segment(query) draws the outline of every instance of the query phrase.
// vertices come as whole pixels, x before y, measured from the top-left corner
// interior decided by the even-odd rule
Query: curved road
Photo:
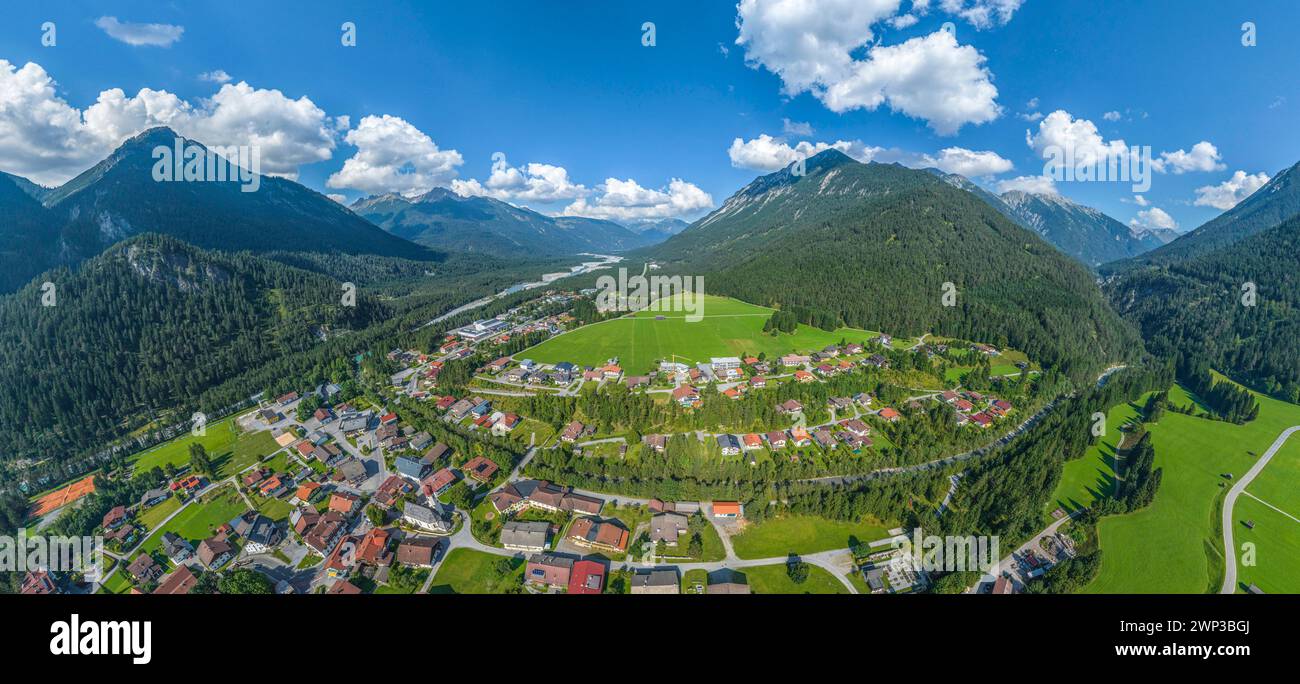
[[[1229,490],[1222,511],[1222,522],[1226,570],[1220,594],[1231,594],[1236,593],[1237,575],[1236,553],[1233,537],[1233,510],[1237,498],[1263,469],[1291,435],[1300,430],[1300,426],[1293,426],[1283,431],[1269,448],[1241,479]]]

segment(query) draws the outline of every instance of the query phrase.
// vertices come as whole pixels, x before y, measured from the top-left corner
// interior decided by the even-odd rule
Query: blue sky
[[[1245,9],[1219,2],[1063,2],[1040,0],[817,0],[742,1],[732,2],[254,3],[71,2],[11,4],[0,27],[0,168],[53,184],[98,160],[131,129],[179,113],[177,130],[212,144],[261,143],[265,168],[346,200],[386,190],[412,193],[440,184],[541,209],[630,220],[700,216],[758,175],[789,161],[798,143],[839,144],[856,157],[964,170],[991,189],[1043,172],[1042,148],[1053,140],[1109,149],[1120,140],[1171,155],[1139,201],[1127,183],[1055,183],[1055,191],[1127,222],[1194,228],[1300,157],[1296,130],[1299,5],[1264,1]],[[340,25],[349,20],[357,26],[357,46],[340,45]],[[1256,25],[1257,46],[1243,47],[1241,25],[1248,20]],[[656,46],[642,46],[642,23],[654,21]],[[56,45],[41,45],[45,21],[55,22]],[[951,45],[935,35],[947,21],[955,28]],[[230,76],[228,83],[199,78],[214,71]],[[493,177],[493,153],[506,158]]]

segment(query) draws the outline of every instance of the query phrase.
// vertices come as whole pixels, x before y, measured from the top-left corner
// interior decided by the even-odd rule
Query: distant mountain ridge
[[[394,193],[361,198],[350,206],[353,211],[396,236],[437,249],[509,256],[552,256],[590,252],[621,252],[659,242],[665,237],[654,231],[638,233],[612,221],[581,217],[549,216],[488,197],[459,195],[446,188],[435,188],[424,194],[410,199]]]
[[[1173,237],[1152,231],[1136,231],[1098,210],[1078,204],[1058,194],[1044,194],[1013,190],[998,195],[986,190],[964,176],[945,173],[937,169],[926,169],[948,183],[978,196],[1014,222],[1038,234],[1070,256],[1091,267],[1138,255],[1161,246]]]
[[[74,265],[103,252],[110,245],[134,235],[151,232],[169,235],[199,247],[229,251],[326,253],[396,257],[419,261],[438,261],[446,256],[389,234],[326,197],[290,180],[264,175],[256,192],[241,192],[239,181],[163,182],[153,180],[154,149],[160,146],[173,147],[178,139],[207,151],[201,143],[181,138],[168,128],[154,128],[128,139],[108,157],[58,188],[46,189],[6,173],[0,185],[19,189],[24,198],[13,192],[0,193],[0,213],[22,212],[30,219],[22,225],[0,228],[0,254],[22,256],[26,263],[15,274],[3,279],[3,291],[10,291],[38,273],[57,265]],[[44,217],[27,201],[39,199]]]
[[[1147,265],[1164,265],[1193,258],[1233,244],[1270,228],[1300,214],[1300,162],[1274,175],[1269,182],[1242,201],[1208,222],[1162,247],[1133,259],[1108,265],[1106,271],[1117,272]]]

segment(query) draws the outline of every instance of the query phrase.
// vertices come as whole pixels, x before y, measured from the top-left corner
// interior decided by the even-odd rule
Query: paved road
[[[1236,592],[1237,578],[1236,552],[1233,535],[1233,510],[1237,498],[1263,469],[1291,435],[1300,430],[1300,426],[1293,426],[1283,431],[1264,454],[1256,462],[1244,476],[1229,490],[1222,509],[1222,521],[1226,569],[1223,583],[1220,594],[1232,594]]]

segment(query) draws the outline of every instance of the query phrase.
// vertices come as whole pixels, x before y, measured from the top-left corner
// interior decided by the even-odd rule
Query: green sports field
[[[772,336],[761,331],[773,310],[732,299],[706,295],[703,300],[702,319],[694,322],[688,321],[684,313],[643,311],[629,316],[590,325],[554,337],[532,348],[516,354],[515,358],[528,358],[543,363],[571,362],[581,365],[599,365],[616,356],[627,373],[642,373],[655,369],[658,360],[667,359],[687,363],[706,362],[712,357],[764,353],[771,357],[793,352],[810,352],[841,341],[863,343],[880,333],[846,327],[830,332],[801,324],[795,333]]]
[[[188,464],[190,460],[189,449],[191,443],[199,443],[205,447],[220,480],[236,474],[279,448],[269,431],[242,433],[236,424],[235,417],[231,416],[207,426],[205,435],[201,437],[185,434],[134,456],[134,472],[138,474],[168,463],[178,468]]]
[[[1286,427],[1300,424],[1300,406],[1257,395],[1261,407],[1258,419],[1241,426],[1168,412],[1151,430],[1156,456],[1155,465],[1163,469],[1163,481],[1153,504],[1136,513],[1105,518],[1097,525],[1103,560],[1099,574],[1085,590],[1090,593],[1217,593],[1223,574],[1222,532],[1220,528],[1220,507],[1230,481],[1222,477],[1226,472],[1240,478]],[[1178,386],[1170,394],[1171,405],[1184,405],[1192,399]],[[1276,548],[1285,548],[1287,540],[1279,536]],[[1242,496],[1236,504],[1242,507],[1249,497]],[[1263,477],[1277,463],[1271,463],[1259,477]],[[1250,581],[1251,574],[1242,573],[1243,580]]]

